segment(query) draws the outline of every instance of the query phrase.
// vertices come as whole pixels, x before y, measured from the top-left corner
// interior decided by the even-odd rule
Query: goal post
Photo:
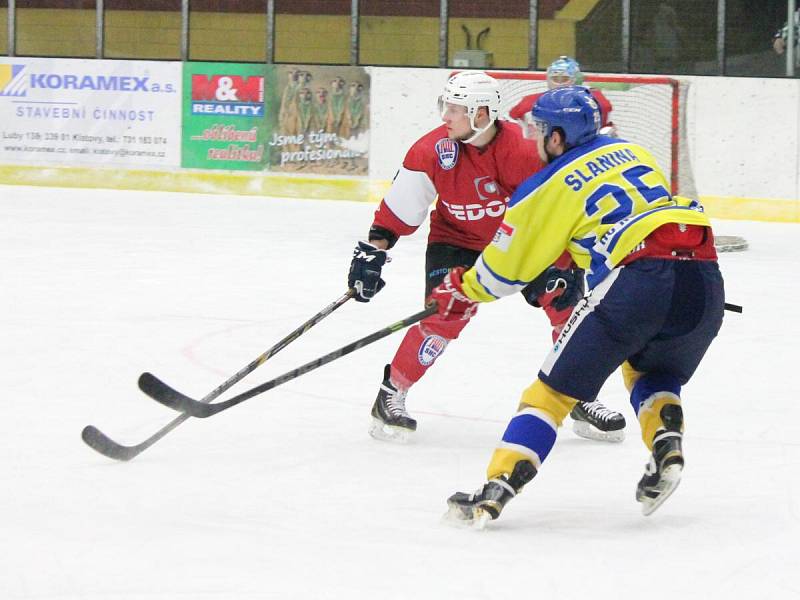
[[[693,176],[686,127],[686,105],[689,87],[689,82],[661,76],[593,75],[586,74],[583,85],[600,90],[612,104],[610,120],[615,124],[619,138],[641,145],[653,154],[660,166],[670,177],[672,193],[697,198],[696,188]],[[500,118],[508,118],[508,112],[526,95],[547,91],[546,74],[538,72],[486,71],[500,82],[501,102]]]

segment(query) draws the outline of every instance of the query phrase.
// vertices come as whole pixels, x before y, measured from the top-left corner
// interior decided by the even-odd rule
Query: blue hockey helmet
[[[532,110],[533,121],[545,141],[557,127],[562,131],[565,145],[567,149],[587,143],[596,137],[601,124],[600,110],[597,103],[587,88],[576,86],[572,86],[549,90],[539,97]]]
[[[547,70],[547,83],[548,89],[554,89],[561,87],[576,85],[582,85],[584,78],[579,63],[575,60],[567,56],[561,56],[551,63]]]

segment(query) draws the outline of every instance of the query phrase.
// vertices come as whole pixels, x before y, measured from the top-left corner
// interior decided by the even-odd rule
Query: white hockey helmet
[[[483,72],[461,72],[450,77],[446,84],[442,95],[439,99],[439,109],[443,116],[446,104],[454,104],[466,107],[471,127],[476,133],[464,142],[469,143],[486,130],[497,120],[500,111],[501,97],[498,83],[494,78]],[[475,124],[475,118],[480,107],[486,107],[488,112],[489,120],[488,124],[479,130]]]

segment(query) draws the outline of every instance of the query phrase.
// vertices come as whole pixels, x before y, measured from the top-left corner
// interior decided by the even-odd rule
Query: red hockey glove
[[[430,298],[437,303],[439,318],[445,321],[468,320],[477,312],[477,302],[470,299],[463,293],[462,282],[462,276],[465,270],[463,267],[457,267],[448,273],[441,284],[432,291]]]

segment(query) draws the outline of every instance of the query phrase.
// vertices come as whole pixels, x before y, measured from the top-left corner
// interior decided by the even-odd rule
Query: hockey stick
[[[724,303],[724,310],[730,311],[731,312],[742,313],[743,311],[743,307],[739,305],[729,303],[725,302],[727,303]]]
[[[92,425],[87,425],[80,435],[85,443],[98,452],[112,459],[123,461],[130,460],[151,446],[189,418],[191,414],[182,414],[142,442],[133,446],[129,446],[117,443],[101,431]],[[211,402],[254,370],[272,356],[276,354],[298,338],[353,297],[355,291],[351,288],[345,294],[313,316],[299,327],[204,397],[200,402],[205,403]]]
[[[139,379],[139,386],[142,391],[162,404],[182,413],[201,418],[205,418],[216,414],[291,380],[301,376],[319,367],[342,357],[436,313],[436,306],[432,305],[422,311],[408,317],[301,366],[278,377],[248,390],[226,401],[210,404],[195,400],[173,389],[149,373],[142,374]]]

